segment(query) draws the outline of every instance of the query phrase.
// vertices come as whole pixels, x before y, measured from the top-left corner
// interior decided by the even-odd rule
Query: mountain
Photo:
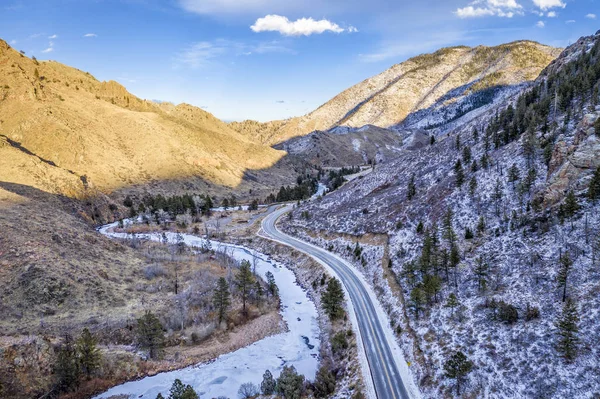
[[[459,350],[472,362],[472,370],[464,380],[462,396],[496,398],[516,397],[585,398],[600,391],[600,379],[587,377],[597,374],[599,289],[600,209],[600,32],[578,40],[542,71],[538,78],[481,112],[472,112],[467,122],[452,126],[431,145],[401,149],[396,158],[378,164],[373,172],[349,182],[320,200],[299,206],[284,223],[287,232],[331,251],[354,263],[374,289],[387,312],[424,397],[452,397],[455,384],[445,373],[446,361]],[[565,317],[572,314],[572,324],[565,323]]]
[[[24,56],[0,39],[0,181],[24,184],[50,192],[82,197],[96,190],[107,193],[152,183],[154,189],[175,190],[202,190],[217,186],[234,188],[243,183],[244,174],[272,167],[285,156],[283,152],[253,142],[207,112],[187,104],[173,105],[142,100],[129,93],[124,87],[114,81],[100,82],[88,73],[52,61],[42,62]],[[249,187],[269,188],[272,182],[259,179],[254,180]],[[283,171],[282,182],[294,178]]]
[[[314,111],[304,116],[283,121],[275,121],[262,124],[254,121],[236,122],[229,124],[233,129],[267,144],[279,143],[291,138],[304,135],[316,130],[328,130],[340,126],[359,128],[367,124],[385,128],[401,124],[408,116],[435,106],[446,106],[456,102],[475,102],[471,96],[491,88],[517,85],[535,79],[544,68],[560,53],[560,49],[554,48],[529,41],[519,41],[493,47],[480,46],[472,48],[463,46],[440,49],[434,53],[417,56],[399,64],[344,91]]]

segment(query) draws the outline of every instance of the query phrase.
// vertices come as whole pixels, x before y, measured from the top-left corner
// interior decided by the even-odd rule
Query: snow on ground
[[[264,254],[252,252],[244,247],[210,241],[212,248],[221,251],[225,251],[238,261],[247,260],[253,263],[253,254],[258,257],[256,268],[258,274],[264,276],[266,272],[271,271],[278,287],[282,306],[281,314],[288,327],[288,332],[268,337],[242,349],[221,356],[213,361],[174,371],[164,373],[119,385],[96,397],[97,399],[110,397],[114,395],[127,395],[131,398],[155,398],[160,392],[165,398],[174,380],[179,379],[185,384],[192,385],[201,398],[225,397],[237,398],[240,385],[247,382],[260,384],[264,371],[269,369],[277,379],[284,365],[292,365],[309,380],[314,380],[318,366],[318,355],[320,345],[316,306],[309,299],[305,291],[297,284],[295,276],[290,270],[271,260]],[[111,232],[116,223],[99,228],[100,233],[113,238],[131,238],[131,234]],[[182,234],[185,243],[191,247],[201,247],[206,244],[206,240],[193,235]],[[161,233],[135,235],[139,238],[161,242]],[[165,232],[169,241],[176,242],[177,233]]]

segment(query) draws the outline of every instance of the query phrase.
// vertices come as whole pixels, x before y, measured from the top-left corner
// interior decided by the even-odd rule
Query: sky
[[[250,119],[265,121],[303,115],[313,110],[347,88],[413,56],[453,45],[495,45],[521,39],[533,40],[561,48],[600,29],[600,0],[314,0],[0,0],[0,36],[15,48],[41,60],[52,59],[88,72],[100,80],[116,80],[138,97],[153,100],[193,104],[226,121]]]

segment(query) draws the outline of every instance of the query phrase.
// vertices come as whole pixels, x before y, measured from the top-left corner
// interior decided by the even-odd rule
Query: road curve
[[[381,320],[363,283],[352,271],[352,266],[339,257],[325,250],[281,232],[276,226],[277,220],[284,214],[292,210],[290,205],[268,214],[262,221],[260,236],[284,244],[302,252],[329,266],[337,275],[345,287],[355,311],[358,326],[373,383],[375,393],[378,399],[407,399],[411,398],[407,390],[382,325],[388,321]]]

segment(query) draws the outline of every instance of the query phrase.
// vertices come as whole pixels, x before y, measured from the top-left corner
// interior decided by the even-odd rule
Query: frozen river
[[[249,382],[259,385],[266,369],[270,370],[277,379],[284,365],[293,365],[299,373],[305,375],[307,379],[314,380],[318,365],[318,355],[320,346],[316,307],[309,299],[305,291],[298,285],[294,274],[282,265],[269,259],[265,254],[256,253],[258,260],[256,268],[257,273],[264,278],[265,272],[272,271],[278,287],[282,306],[281,314],[288,327],[287,332],[265,338],[239,350],[223,355],[212,361],[118,385],[99,395],[95,398],[108,398],[114,395],[127,395],[132,398],[154,398],[160,393],[167,398],[169,389],[175,379],[180,379],[183,383],[192,385],[201,398],[227,397],[233,399],[238,397],[238,390],[241,384]],[[227,253],[239,261],[247,260],[252,263],[253,253],[244,247],[211,241],[212,249],[227,249]],[[117,225],[114,223],[98,229],[101,234],[114,238],[127,238],[132,236],[124,233],[115,233],[111,230]],[[193,235],[183,234],[184,242],[191,247],[201,247],[204,239]],[[151,234],[138,234],[137,237],[161,242],[161,232]],[[169,240],[175,242],[176,233],[166,233]]]

